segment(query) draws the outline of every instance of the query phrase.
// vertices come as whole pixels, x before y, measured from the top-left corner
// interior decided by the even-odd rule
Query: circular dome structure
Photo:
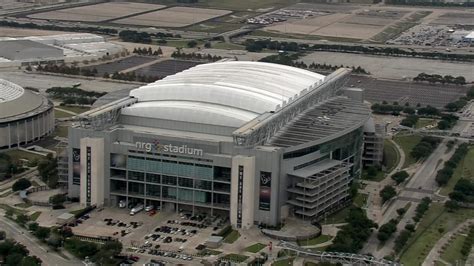
[[[199,65],[131,91],[130,96],[139,99],[137,103],[122,110],[122,114],[134,116],[175,120],[189,122],[219,125],[233,127],[238,127],[263,113],[274,111],[289,101],[323,80],[325,76],[305,70],[283,65],[259,62],[235,61],[228,61]]]
[[[36,141],[53,132],[54,128],[54,117],[53,104],[45,97],[35,92],[28,90],[8,81],[0,79],[0,149],[6,149],[22,145]]]

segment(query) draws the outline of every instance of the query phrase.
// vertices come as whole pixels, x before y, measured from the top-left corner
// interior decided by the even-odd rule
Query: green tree
[[[188,42],[187,45],[189,48],[193,48],[197,46],[197,42],[194,40],[192,40]]]
[[[384,203],[392,198],[397,194],[395,188],[393,186],[387,185],[380,191],[380,195],[382,199],[383,203]]]
[[[31,186],[31,182],[27,179],[24,178],[20,178],[13,184],[12,189],[13,191],[17,191],[24,190],[30,187]]]
[[[398,185],[406,180],[409,176],[409,175],[405,170],[394,173],[391,177],[397,184]]]
[[[61,205],[65,202],[67,198],[65,194],[57,194],[55,195],[54,195],[49,198],[49,202],[54,205]]]
[[[37,238],[41,240],[44,240],[49,237],[50,233],[50,229],[45,227],[38,227],[38,228],[34,233]]]

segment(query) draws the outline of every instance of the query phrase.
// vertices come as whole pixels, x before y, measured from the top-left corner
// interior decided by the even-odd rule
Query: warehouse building
[[[10,60],[26,60],[41,61],[53,59],[62,59],[63,55],[63,51],[61,49],[30,40],[10,40],[6,41],[0,41],[0,56]]]
[[[196,213],[207,213],[230,216],[231,224],[239,228],[247,228],[256,224],[277,225],[284,217],[295,216],[304,219],[319,219],[326,213],[339,209],[347,203],[351,181],[360,175],[363,149],[363,129],[370,116],[370,111],[355,90],[345,95],[344,85],[350,73],[349,69],[340,69],[327,76],[288,66],[267,63],[230,61],[200,65],[131,91],[128,97],[117,100],[82,114],[69,132],[69,193],[71,197],[78,196],[82,205],[118,206],[119,202],[126,202],[127,206],[138,204],[154,205],[166,210]]]
[[[45,97],[36,92],[28,90],[8,81],[0,79],[0,149],[8,149],[31,143],[41,139],[54,131],[54,115],[53,104]]]

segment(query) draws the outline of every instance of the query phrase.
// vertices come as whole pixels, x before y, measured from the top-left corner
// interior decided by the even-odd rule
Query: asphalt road
[[[432,198],[438,188],[437,184],[435,180],[436,173],[451,156],[454,152],[456,148],[452,148],[448,153],[446,144],[448,140],[444,139],[435,150],[418,168],[415,174],[410,179],[394,201],[384,212],[382,221],[379,224],[379,226],[398,216],[396,209],[403,208],[411,201],[411,205],[397,226],[397,231],[398,233],[404,228],[407,223],[411,223],[412,218],[414,215],[417,204],[423,198],[429,196]],[[395,235],[384,244],[382,248],[378,248],[380,243],[377,238],[374,232],[369,239],[363,250],[364,253],[370,253],[374,256],[380,258],[390,254],[393,250]]]
[[[69,260],[66,259],[53,252],[50,253],[44,246],[29,233],[24,229],[19,227],[18,225],[4,217],[3,215],[0,215],[0,228],[6,232],[8,238],[12,238],[18,242],[26,246],[32,256],[33,255],[39,257],[42,261],[43,265],[54,266],[79,265],[83,265],[83,263],[77,259],[74,258]]]

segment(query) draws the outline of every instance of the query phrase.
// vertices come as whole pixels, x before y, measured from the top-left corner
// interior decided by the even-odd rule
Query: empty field
[[[58,10],[27,15],[31,18],[57,20],[73,21],[94,22],[98,22],[107,20],[116,19],[121,17],[139,13],[163,8],[166,6],[160,5],[126,2],[114,2],[112,3],[105,3]]]
[[[474,25],[474,21],[473,17],[474,15],[471,13],[462,13],[458,12],[454,13],[446,13],[442,15],[441,14],[438,18],[431,22],[432,24],[449,25],[461,24],[468,25]]]
[[[343,5],[311,4],[298,4],[287,8],[287,10],[297,10],[301,9],[315,11],[318,15],[311,15],[299,18],[289,18],[286,22],[272,24],[263,29],[267,31],[294,34],[301,34],[326,37],[331,38],[346,38],[356,40],[368,39],[379,34],[389,27],[403,21],[413,13],[412,11],[397,9],[374,9],[376,8],[365,9],[359,6]]]
[[[150,62],[154,60],[157,60],[157,58],[138,56],[133,56],[122,59],[116,61],[103,64],[85,67],[85,68],[92,69],[96,68],[98,72],[97,76],[102,76],[105,74],[103,73],[113,74],[114,72],[118,72],[137,66]]]
[[[231,11],[225,10],[183,7],[173,7],[166,9],[157,11],[114,21],[114,23],[134,25],[145,26],[170,27],[183,27],[204,21],[231,13]]]
[[[137,70],[134,72],[140,75],[164,77],[178,73],[197,65],[202,63],[196,62],[187,61],[173,60],[166,60]]]

